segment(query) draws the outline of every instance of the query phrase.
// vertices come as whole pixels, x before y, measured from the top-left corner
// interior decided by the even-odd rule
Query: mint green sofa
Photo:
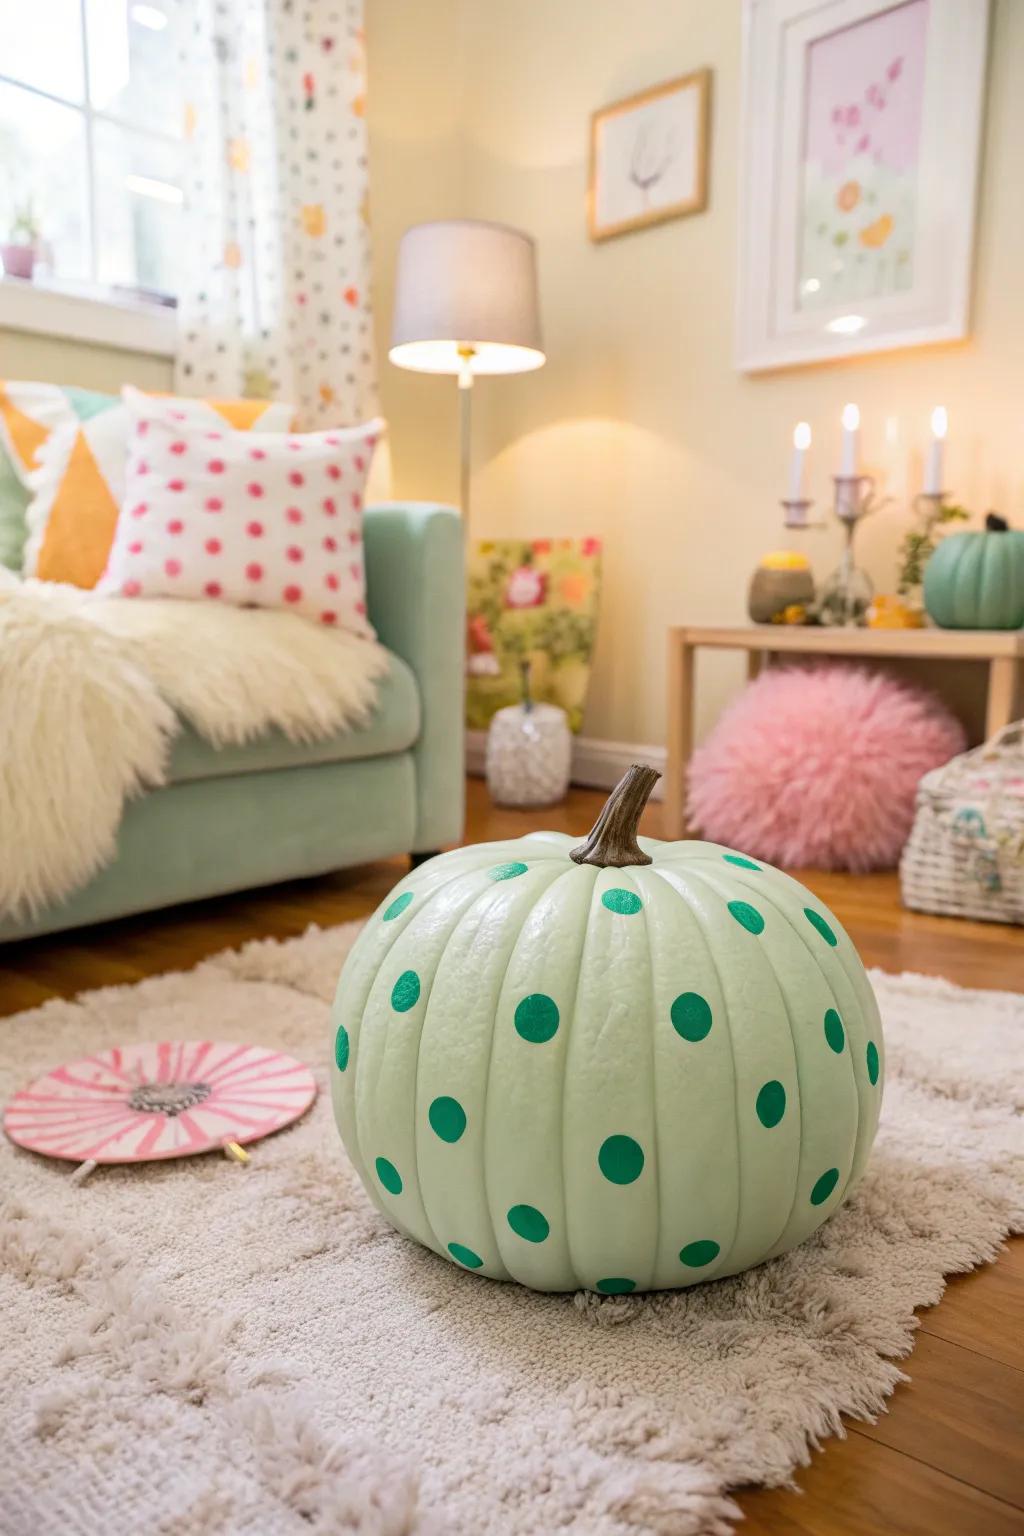
[[[402,853],[427,854],[462,838],[464,803],[463,694],[464,655],[463,541],[459,516],[449,508],[410,503],[371,507],[364,518],[369,613],[380,640],[392,654],[391,675],[380,684],[376,712],[363,727],[311,745],[295,745],[273,732],[245,747],[216,750],[186,728],[174,744],[168,784],[128,804],[120,827],[117,859],[66,901],[22,922],[0,922],[0,941],[15,940],[232,891],[324,872]]]

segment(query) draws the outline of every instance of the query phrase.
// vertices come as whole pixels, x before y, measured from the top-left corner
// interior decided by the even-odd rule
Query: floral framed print
[[[961,337],[968,332],[972,257],[990,0],[744,0],[744,73],[736,366],[748,372]]]
[[[597,111],[591,119],[591,149],[587,205],[589,238],[596,242],[707,208],[707,174],[710,71],[703,69],[649,89]]]

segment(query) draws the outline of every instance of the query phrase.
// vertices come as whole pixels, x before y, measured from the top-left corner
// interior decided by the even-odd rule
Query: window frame
[[[98,279],[99,240],[95,156],[95,124],[105,123],[143,139],[174,146],[181,142],[172,135],[137,125],[118,114],[93,107],[91,92],[87,0],[78,0],[84,96],[80,103],[1,71],[0,83],[80,114],[84,125],[87,189],[89,278],[83,282],[23,280],[0,272],[0,328],[52,336],[164,357],[174,357],[177,326],[177,307],[118,295]]]

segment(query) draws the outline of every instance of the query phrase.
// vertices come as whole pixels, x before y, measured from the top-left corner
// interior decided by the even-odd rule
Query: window
[[[37,280],[84,293],[169,302],[176,293],[182,193],[181,107],[175,0],[25,0],[22,4],[0,3],[0,243],[35,244]]]

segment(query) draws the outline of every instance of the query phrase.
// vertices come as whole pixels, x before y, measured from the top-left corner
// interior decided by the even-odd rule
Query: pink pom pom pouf
[[[936,697],[884,675],[837,664],[810,669],[790,667],[770,670],[752,683],[722,715],[707,742],[695,751],[690,765],[688,807],[690,820],[708,840],[723,843],[778,865],[861,871],[895,866],[912,825],[916,787],[922,776],[965,748],[963,727]]]

